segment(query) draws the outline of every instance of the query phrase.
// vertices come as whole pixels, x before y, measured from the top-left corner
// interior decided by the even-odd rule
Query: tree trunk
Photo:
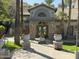
[[[64,0],[62,0],[62,13],[64,13]],[[63,21],[63,16],[62,19]]]
[[[77,33],[76,38],[76,59],[79,59],[79,49],[78,51],[79,39],[79,0],[78,1],[78,22],[77,26],[78,30],[77,28],[78,33],[77,31],[76,35]]]
[[[20,45],[20,0],[16,0],[16,14],[15,27],[15,44]]]
[[[61,29],[62,33],[61,31],[62,35],[64,35],[64,15],[63,15],[62,14],[61,23],[61,27],[62,25]],[[64,14],[64,4],[64,0],[62,0],[62,13]]]
[[[78,1],[78,38],[79,36],[79,0]]]
[[[78,29],[77,38],[78,36],[77,41],[77,45],[79,45],[79,0],[78,1]]]
[[[70,26],[71,14],[71,10],[72,0],[69,0],[69,16],[68,25],[67,30],[67,34],[68,36]]]
[[[23,0],[21,0],[21,36],[23,33]]]
[[[62,0],[62,13],[64,14],[64,0]],[[62,15],[61,21],[62,19],[62,25],[64,21],[64,15]]]

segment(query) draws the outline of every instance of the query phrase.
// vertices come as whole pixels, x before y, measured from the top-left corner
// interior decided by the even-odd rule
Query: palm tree
[[[21,0],[21,35],[23,32],[23,0]]]
[[[67,34],[69,33],[70,24],[71,16],[71,10],[72,0],[69,0],[69,18],[68,23]]]
[[[45,0],[46,4],[48,4],[50,7],[51,3],[55,0]]]
[[[64,0],[64,6],[67,7],[69,6],[69,1],[71,0]]]
[[[64,0],[62,0],[62,11],[64,13]],[[62,19],[62,20],[64,20]],[[63,18],[63,17],[62,17]]]
[[[16,14],[15,27],[15,44],[20,45],[20,37],[19,36],[20,32],[19,28],[20,30],[20,25],[19,27],[20,23],[20,0],[16,0]]]
[[[61,30],[62,35],[64,35],[64,23],[63,25],[64,21],[64,0],[62,0],[62,14],[60,26],[61,26],[60,32]]]
[[[78,1],[78,40],[79,38],[79,0]]]

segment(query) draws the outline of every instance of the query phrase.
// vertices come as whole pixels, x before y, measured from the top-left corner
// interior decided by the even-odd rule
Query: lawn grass
[[[63,49],[67,51],[73,52],[77,51],[76,50],[76,45],[71,45],[73,44],[69,45],[71,44],[65,44],[64,46],[63,44]],[[78,51],[79,49],[79,47],[77,47]]]

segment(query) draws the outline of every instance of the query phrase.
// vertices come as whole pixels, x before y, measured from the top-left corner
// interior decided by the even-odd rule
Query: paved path
[[[31,45],[32,49],[28,51],[20,49],[15,51],[15,52],[12,59],[71,59],[75,59],[75,55],[74,54],[62,51],[55,50],[53,47],[53,45],[41,45],[36,42],[37,41],[32,41]],[[17,58],[17,57],[18,57],[19,58]]]

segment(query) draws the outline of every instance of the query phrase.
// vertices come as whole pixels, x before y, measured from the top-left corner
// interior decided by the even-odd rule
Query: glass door
[[[37,27],[37,34],[39,37],[42,36],[47,37],[48,35],[48,26],[44,24],[39,24]]]

